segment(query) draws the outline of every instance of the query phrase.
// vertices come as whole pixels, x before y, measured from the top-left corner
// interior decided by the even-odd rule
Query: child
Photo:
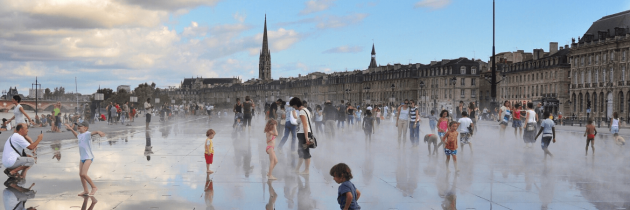
[[[555,123],[550,119],[549,118],[550,113],[546,110],[543,114],[543,118],[546,119],[541,123],[541,127],[538,133],[535,138],[536,139],[542,132],[543,136],[542,134],[541,146],[544,151],[545,155],[544,157],[545,161],[548,155],[552,157],[554,156],[549,152],[548,147],[552,139],[554,144],[556,142],[555,135],[556,137],[555,128]]]
[[[437,118],[435,115],[435,111],[433,110],[431,110],[430,115],[428,118],[429,118],[430,131],[431,133],[435,133],[435,129],[436,129],[438,119]]]
[[[590,117],[587,121],[586,130],[584,134],[585,137],[587,137],[586,140],[586,157],[588,154],[588,148],[590,142],[592,148],[593,154],[594,156],[594,140],[597,133],[597,131],[594,125],[593,126],[593,121]]]
[[[363,122],[362,127],[364,131],[365,135],[366,147],[369,145],[371,145],[372,137],[373,132],[374,134],[374,119],[370,110],[367,110],[366,112],[366,116],[363,118]]]
[[[457,144],[457,138],[459,133],[457,131],[459,124],[460,123],[452,121],[449,125],[449,129],[447,133],[443,136],[441,140],[444,144],[445,152],[447,158],[446,159],[446,164],[447,172],[451,172],[448,168],[449,163],[450,159],[450,156],[453,156],[454,166],[454,167],[457,173],[459,171],[457,165],[457,157],[456,157],[458,145]]]
[[[330,175],[333,176],[336,183],[341,184],[338,189],[338,195],[337,200],[340,205],[341,209],[346,210],[353,210],[360,209],[360,207],[357,203],[362,193],[349,181],[353,178],[350,167],[344,163],[339,163],[331,168]]]
[[[266,149],[266,153],[269,154],[270,165],[269,166],[269,171],[267,175],[269,180],[273,180],[277,179],[272,174],[272,172],[274,168],[278,161],[274,150],[275,148],[275,139],[278,135],[277,126],[277,121],[274,119],[269,119],[266,124],[264,131],[266,135],[266,140],[267,144]]]
[[[95,194],[98,189],[95,185],[92,180],[87,174],[89,168],[94,158],[92,151],[92,141],[91,136],[97,134],[101,136],[101,137],[105,136],[105,133],[98,131],[92,132],[94,133],[88,131],[89,127],[89,123],[86,121],[79,123],[74,123],[78,126],[79,134],[76,133],[69,124],[65,124],[66,128],[70,130],[79,140],[80,162],[80,175],[81,181],[84,191],[78,194],[79,196],[83,196],[87,195],[92,196]],[[88,195],[88,190],[86,182],[90,184],[92,190]]]
[[[205,154],[204,154],[206,162],[207,169],[207,173],[210,174],[214,173],[214,172],[210,170],[210,166],[213,162],[213,158],[214,150],[212,139],[213,139],[216,133],[213,129],[209,129],[208,131],[207,129],[206,135],[207,137],[205,145]]]
[[[520,119],[521,113],[521,106],[520,104],[516,104],[514,107],[513,112],[513,120],[512,127],[514,127],[515,128],[514,133],[515,139],[519,140],[518,139],[518,138],[523,136],[523,128],[521,118]],[[517,130],[519,134],[517,137]]]
[[[613,137],[615,141],[615,142],[618,146],[622,146],[625,145],[625,139],[618,135],[620,134],[616,133],[612,135],[614,136]]]

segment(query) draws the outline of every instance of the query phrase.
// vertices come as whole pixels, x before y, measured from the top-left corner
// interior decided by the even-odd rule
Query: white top
[[[323,111],[319,110],[321,111],[316,111],[315,121],[319,122],[323,120],[323,115],[320,113]]]
[[[149,102],[145,102],[144,105],[145,110],[149,111],[151,108],[151,104]]]
[[[87,131],[84,133],[82,133],[77,136],[79,140],[79,144],[80,158],[82,160],[93,159],[94,157],[93,152],[92,154],[92,149],[91,132]]]
[[[458,120],[458,123],[460,123],[460,124],[458,128],[458,132],[461,133],[469,133],[468,127],[472,124],[472,120],[470,118],[466,117],[463,117]]]
[[[2,164],[6,167],[4,168],[8,168],[14,165],[18,157],[22,156],[16,152],[11,146],[11,142],[17,151],[21,153],[23,150],[27,148],[30,144],[24,137],[17,133],[14,133],[5,143],[2,158]]]
[[[305,116],[306,117],[308,113],[307,121],[307,125],[308,124],[306,132],[310,132],[311,128],[310,129],[311,122],[308,120],[312,119],[312,114],[308,111],[309,110],[305,108],[299,111],[299,116],[298,121],[302,122],[301,121],[301,116]],[[297,132],[299,133],[305,133],[304,129],[300,129],[301,130]]]
[[[13,110],[15,118],[16,125],[20,123],[25,123],[24,119],[24,115],[20,110],[21,107],[23,107],[19,104],[16,105],[18,106],[15,106],[14,110]]]
[[[536,115],[535,111],[533,110],[527,110],[527,112],[529,115],[529,117],[528,117],[526,122],[529,123],[535,123],[537,122],[535,117]]]
[[[405,108],[401,106],[401,110],[398,118],[400,120],[408,120],[409,118],[409,106],[407,109],[403,109]]]
[[[617,119],[613,118],[612,123],[611,127],[612,126],[613,127],[617,126],[618,128],[619,123],[619,119]]]

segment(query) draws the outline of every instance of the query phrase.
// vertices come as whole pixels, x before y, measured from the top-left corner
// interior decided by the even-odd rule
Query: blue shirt
[[[543,127],[543,137],[552,137],[553,135],[553,133],[552,128],[555,127],[555,123],[550,119],[548,118],[544,120],[543,121],[541,124],[542,129]]]
[[[346,181],[342,183],[341,184],[338,189],[338,197],[337,199],[342,210],[345,206],[346,202],[346,194],[347,192],[351,192],[353,197],[353,199],[349,208],[349,209],[354,210],[356,210],[361,209],[356,200],[357,197],[356,192],[356,188],[353,183],[352,184],[350,181]]]

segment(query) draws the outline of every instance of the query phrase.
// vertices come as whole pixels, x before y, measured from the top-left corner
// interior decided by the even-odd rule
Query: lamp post
[[[100,108],[101,103],[102,102],[99,102],[104,100],[104,94],[102,93],[98,93],[98,91],[95,95],[95,100],[98,101],[99,116],[100,118],[101,112],[101,106]],[[99,90],[100,92],[100,89]]]
[[[424,97],[424,94],[423,89],[425,85],[424,81],[420,81],[419,85],[421,90],[421,96],[423,96],[424,100],[424,102],[422,106],[423,113],[424,112],[426,113],[427,112],[426,109],[426,97]]]
[[[35,96],[36,102],[35,114],[37,117],[38,113],[38,88],[41,88],[41,84],[39,82],[38,84],[37,76],[36,78],[36,82],[32,84],[32,90],[34,85],[35,86],[36,98]]]
[[[349,98],[349,92],[352,90],[350,89],[345,89],[345,92],[348,96]],[[348,102],[351,100],[347,99],[346,98],[347,102]],[[344,94],[344,99],[346,97]]]

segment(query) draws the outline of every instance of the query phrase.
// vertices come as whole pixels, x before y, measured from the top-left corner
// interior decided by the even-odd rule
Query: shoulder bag
[[[10,144],[14,151],[22,157],[27,157],[27,156],[24,150],[22,150],[22,153],[18,152],[18,151],[12,144],[11,137],[9,140]]]
[[[310,121],[309,113],[307,112],[305,112],[308,120],[309,126],[309,130],[308,134],[309,142],[312,144],[308,145],[309,148],[313,148],[313,149],[317,147],[317,142],[316,138],[313,133],[312,131],[312,127]]]
[[[289,115],[290,123],[293,125],[299,125],[299,124],[297,120],[293,115],[293,114],[295,111],[296,110],[292,110]]]

